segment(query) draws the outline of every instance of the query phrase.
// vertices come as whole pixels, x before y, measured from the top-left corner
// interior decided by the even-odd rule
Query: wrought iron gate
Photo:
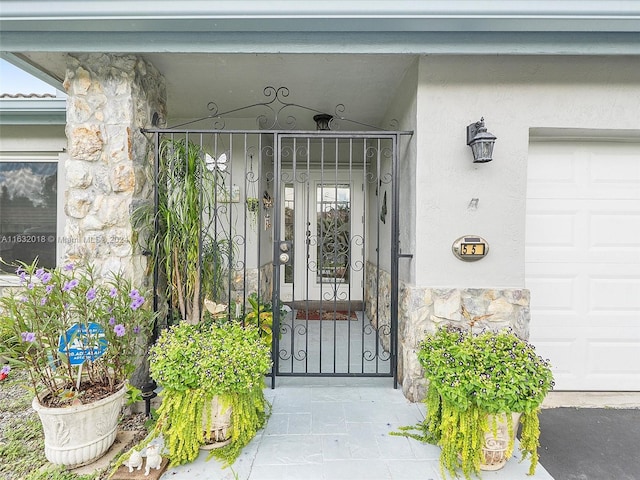
[[[392,280],[392,216],[394,177],[394,155],[397,145],[395,136],[376,133],[342,133],[322,131],[297,133],[283,132],[275,135],[275,190],[278,194],[274,233],[274,258],[283,265],[273,272],[278,298],[289,308],[278,319],[278,337],[274,338],[276,374],[283,375],[392,376],[395,370],[395,326],[391,304]]]
[[[266,105],[277,114],[271,129],[237,130],[154,129],[145,131],[156,136],[155,242],[187,249],[196,242],[195,254],[175,266],[179,273],[197,270],[196,287],[174,282],[174,276],[164,264],[156,263],[156,285],[166,285],[168,311],[175,318],[189,315],[223,317],[237,321],[255,321],[265,334],[270,334],[274,361],[272,381],[276,375],[351,376],[395,376],[397,351],[398,267],[398,163],[399,137],[407,132],[369,131],[301,131],[274,129],[282,106],[277,110],[268,105],[279,98],[277,94]],[[174,223],[182,225],[190,215],[196,238],[179,239],[160,212],[173,209],[181,214]],[[197,214],[183,212],[187,197],[199,208]]]

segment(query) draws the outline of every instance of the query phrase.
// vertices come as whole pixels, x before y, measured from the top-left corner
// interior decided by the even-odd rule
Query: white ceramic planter
[[[118,421],[126,390],[125,386],[111,396],[90,404],[72,406],[61,408],[49,408],[41,405],[38,397],[34,398],[32,406],[39,416],[43,426],[45,439],[45,456],[51,463],[73,467],[89,464],[103,455],[111,447],[116,437]]]
[[[201,449],[208,450],[219,448],[230,443],[231,439],[231,420],[232,410],[231,406],[225,407],[220,397],[215,395],[211,402],[211,429],[208,436],[206,430],[207,422],[206,417],[202,419],[203,430],[205,430],[205,444],[201,446]]]
[[[508,427],[506,414],[495,415],[497,422],[497,436],[493,435],[492,427],[493,423],[493,415],[488,415],[489,431],[485,433],[485,444],[483,448],[483,459],[480,465],[480,470],[490,471],[502,468],[506,463],[508,459],[506,453],[510,439],[515,440],[521,413],[512,413],[512,427],[511,431]]]

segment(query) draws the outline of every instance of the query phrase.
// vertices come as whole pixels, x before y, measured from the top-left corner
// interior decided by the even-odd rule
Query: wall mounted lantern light
[[[484,163],[492,161],[492,154],[495,141],[497,137],[488,132],[484,124],[484,118],[482,117],[480,121],[474,123],[467,126],[467,144],[471,147],[474,159],[473,163]]]
[[[321,131],[331,130],[331,123],[333,116],[329,114],[320,113],[314,116],[313,119],[316,123],[317,129]]]

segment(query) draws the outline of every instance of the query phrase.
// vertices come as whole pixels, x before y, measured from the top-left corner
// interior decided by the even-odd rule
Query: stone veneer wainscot
[[[530,299],[529,291],[525,289],[489,288],[436,288],[411,286],[401,282],[400,287],[398,319],[398,378],[405,396],[412,401],[420,401],[425,397],[427,384],[423,370],[417,358],[420,343],[428,333],[435,332],[438,327],[448,324],[466,326],[469,322],[462,315],[462,306],[474,317],[489,316],[476,323],[476,327],[497,330],[510,327],[520,338],[529,339]],[[389,273],[368,262],[366,273],[365,310],[373,325],[379,329],[382,346],[388,351],[390,343],[390,334],[391,277]]]

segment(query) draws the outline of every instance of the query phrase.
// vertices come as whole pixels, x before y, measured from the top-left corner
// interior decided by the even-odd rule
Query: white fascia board
[[[315,1],[283,0],[269,1],[259,0],[205,1],[145,0],[133,2],[129,0],[81,0],[45,1],[3,0],[0,5],[0,30],[6,32],[100,31],[123,32],[192,32],[196,31],[241,32],[283,32],[287,31],[348,32],[360,31],[377,32],[427,31],[454,32],[483,31],[487,32],[508,31],[548,32],[553,31],[595,32],[640,32],[640,2],[636,0],[603,1],[599,0],[499,0],[487,1],[469,0],[427,1],[387,0]]]
[[[208,33],[144,32],[140,33],[86,32],[26,32],[4,33],[0,31],[0,47],[7,52],[83,52],[87,53],[114,52],[139,54],[164,52],[169,53],[244,54],[350,54],[469,55],[640,55],[640,33],[544,33],[514,32],[489,33],[481,32],[460,33],[418,32],[383,33],[359,32],[343,32],[329,35],[316,32],[303,33],[299,32]],[[50,84],[61,83],[62,79],[51,78]],[[8,61],[14,63],[9,54],[5,54]]]

